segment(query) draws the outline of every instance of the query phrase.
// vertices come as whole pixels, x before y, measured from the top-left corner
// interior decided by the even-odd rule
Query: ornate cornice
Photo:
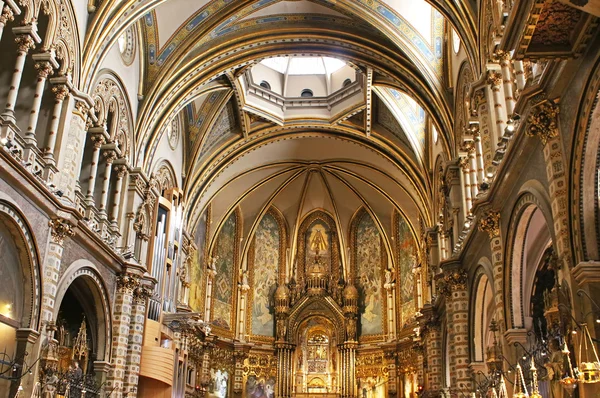
[[[526,131],[527,136],[539,138],[543,145],[546,145],[549,140],[558,136],[559,132],[558,127],[558,122],[559,106],[550,100],[534,107],[527,119],[528,125]]]

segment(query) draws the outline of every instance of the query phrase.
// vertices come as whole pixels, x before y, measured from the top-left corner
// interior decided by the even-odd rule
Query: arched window
[[[352,82],[350,78],[346,78],[348,79],[345,79],[342,85],[342,87],[346,87],[350,85]]]
[[[312,97],[313,97],[313,91],[309,89],[303,89],[301,93],[301,97],[305,98]]]
[[[264,80],[262,82],[261,80],[260,86],[266,89],[272,90],[271,89],[271,84]]]

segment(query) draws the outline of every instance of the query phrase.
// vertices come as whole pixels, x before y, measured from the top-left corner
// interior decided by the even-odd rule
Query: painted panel
[[[246,383],[246,398],[274,398],[275,382],[275,378],[259,378],[255,376],[249,376]]]
[[[276,287],[280,254],[280,232],[278,223],[272,215],[267,213],[262,219],[257,229],[255,236],[255,240],[253,282],[252,323],[251,328],[252,334],[264,336],[274,336],[274,310],[272,302],[272,298]]]
[[[361,328],[361,335],[374,335],[383,333],[383,310],[384,296],[382,292],[382,276],[381,263],[382,253],[380,233],[370,215],[366,212],[361,215],[355,230],[355,243],[356,269],[357,283],[361,299],[359,303],[360,320]]]
[[[189,273],[190,277],[189,304],[193,311],[196,312],[204,313],[204,302],[206,281],[204,280],[205,276],[205,265],[204,252],[206,236],[206,212],[204,212],[201,217],[196,231],[195,242],[198,248],[196,256],[191,260]]]
[[[213,252],[216,259],[216,268],[217,272],[214,283],[214,298],[212,310],[212,324],[228,330],[232,330],[233,305],[234,287],[235,254],[236,246],[236,234],[237,218],[235,213],[232,213],[225,222],[219,234],[215,244],[215,248]]]
[[[416,309],[415,310],[414,276],[412,271],[417,262],[417,247],[409,225],[406,221],[403,216],[398,214],[397,219],[397,258],[399,270],[401,308],[400,325],[403,326],[414,316]]]
[[[228,371],[211,369],[210,373],[211,379],[208,386],[207,397],[210,398],[227,398],[229,379],[229,375]]]

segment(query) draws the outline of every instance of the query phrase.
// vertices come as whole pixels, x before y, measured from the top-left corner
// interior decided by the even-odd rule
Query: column
[[[500,142],[500,140],[504,134],[504,130],[506,126],[506,111],[503,104],[504,102],[504,98],[502,92],[503,79],[501,74],[497,72],[493,71],[488,71],[488,78],[487,82],[491,87],[494,105],[494,111],[496,122],[496,132],[497,142]]]
[[[427,360],[427,373],[426,388],[428,393],[433,396],[439,393],[443,386],[442,346],[441,330],[439,322],[432,319],[426,323],[425,333]]]
[[[62,108],[64,99],[69,95],[70,91],[67,85],[63,84],[59,84],[52,87],[52,91],[55,95],[55,103],[52,114],[50,128],[48,135],[47,142],[43,157],[45,161],[52,166],[56,165],[55,157],[54,154]]]
[[[461,171],[461,177],[463,188],[463,198],[462,202],[463,206],[463,210],[465,219],[471,213],[472,205],[471,189],[470,174],[470,170],[468,158],[464,157],[461,157],[459,163]]]
[[[209,261],[209,265],[207,271],[207,288],[206,292],[205,313],[205,320],[210,322],[211,318],[211,307],[212,287],[214,278],[216,275],[216,258],[211,258]]]
[[[342,385],[341,398],[356,398],[357,394],[356,377],[356,371],[355,367],[357,342],[353,341],[348,341],[343,344],[341,349],[342,357],[342,365],[341,372],[344,376]]]
[[[512,75],[510,54],[501,50],[497,55],[501,68],[501,72],[503,80],[503,84],[505,100],[506,108],[507,115],[512,115],[516,104],[513,91],[514,85]]]
[[[151,294],[152,288],[145,286],[138,286],[133,292],[133,302],[131,314],[131,322],[129,330],[129,340],[123,388],[123,392],[131,396],[136,396],[139,377],[140,366],[146,308],[148,298]]]
[[[500,216],[499,212],[490,210],[482,214],[479,223],[479,230],[489,234],[492,261],[493,281],[495,293],[494,299],[495,309],[495,317],[499,326],[501,336],[504,332],[505,325],[504,316],[504,250],[500,230]]]
[[[523,61],[519,60],[515,60],[514,63],[515,74],[516,80],[517,90],[522,91],[526,86],[526,80],[525,69],[523,63]]]
[[[118,230],[118,219],[122,187],[123,179],[127,171],[127,167],[124,165],[118,165],[115,169],[117,176],[115,187],[114,197],[110,220],[111,224],[111,228]]]
[[[446,305],[448,316],[449,342],[451,342],[450,354],[451,356],[451,386],[462,391],[471,391],[472,387],[472,381],[470,377],[469,362],[469,329],[468,308],[469,304],[467,286],[468,277],[466,271],[459,269],[446,270],[445,281],[448,287]]]
[[[116,157],[116,152],[113,150],[106,150],[103,154],[106,163],[104,176],[102,188],[100,204],[98,208],[101,218],[107,218],[107,213],[106,209],[109,191],[110,181],[112,170],[112,165]]]
[[[277,367],[277,381],[276,396],[279,398],[291,398],[292,390],[292,379],[293,375],[292,358],[292,354],[294,350],[294,345],[284,342],[276,342],[275,346],[276,348],[278,362]]]
[[[107,391],[114,390],[111,397],[120,398],[125,397],[123,396],[126,368],[131,322],[133,297],[134,291],[139,285],[139,278],[130,274],[122,274],[117,277],[117,288],[115,296],[113,315],[112,342],[112,367],[109,374],[107,384]]]
[[[386,340],[390,341],[395,338],[395,319],[396,321],[395,310],[394,289],[396,284],[394,279],[394,276],[390,276],[390,281],[384,284],[384,288],[386,292],[387,302],[387,309],[388,329],[389,332]],[[389,272],[390,273],[392,271],[386,270],[386,279]]]
[[[238,320],[238,340],[242,341],[242,342],[246,341],[245,336],[246,313],[247,293],[250,288],[247,278],[247,270],[243,270],[242,278],[239,285],[238,285],[240,297],[239,322]]]
[[[88,181],[88,186],[86,198],[86,203],[90,206],[94,206],[94,200],[95,180],[97,176],[97,172],[100,152],[101,147],[105,141],[104,137],[98,134],[96,135],[92,135],[91,138],[94,148],[93,146],[92,160],[90,166],[90,171]]]
[[[50,62],[46,61],[42,61],[35,64],[35,68],[38,76],[35,91],[34,98],[30,114],[27,130],[24,137],[25,143],[33,146],[37,146],[37,142],[35,134],[36,129],[39,116],[39,112],[46,81],[49,75],[53,74],[53,68]]]
[[[478,183],[482,182],[482,179],[478,179],[477,168],[476,152],[475,147],[475,142],[471,141],[467,143],[468,156],[469,160],[470,179],[471,185],[471,192],[472,200],[475,200],[479,192]]]
[[[481,135],[478,129],[473,135],[474,139],[476,158],[476,168],[478,179],[478,181],[483,182],[486,180],[485,172],[484,169],[483,152],[481,140]]]
[[[14,19],[14,14],[12,9],[7,5],[5,5],[2,10],[2,12],[0,15],[0,40],[1,40],[4,28],[8,22],[12,22]]]
[[[29,50],[35,47],[33,38],[27,34],[21,34],[16,37],[15,40],[17,44],[17,57],[8,94],[4,112],[2,115],[5,119],[15,122],[14,111],[16,103],[23,72],[23,70],[27,54]]]
[[[43,263],[43,293],[41,315],[43,324],[53,321],[53,315],[55,308],[55,301],[63,251],[64,247],[64,239],[68,237],[72,237],[74,233],[71,223],[65,219],[59,218],[55,218],[49,222],[51,236]]]

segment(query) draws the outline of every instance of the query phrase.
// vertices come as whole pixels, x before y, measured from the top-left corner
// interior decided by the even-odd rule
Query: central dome
[[[295,75],[331,75],[347,65],[346,62],[339,59],[329,57],[313,56],[282,56],[280,57],[268,58],[261,61],[260,63],[282,74]]]

